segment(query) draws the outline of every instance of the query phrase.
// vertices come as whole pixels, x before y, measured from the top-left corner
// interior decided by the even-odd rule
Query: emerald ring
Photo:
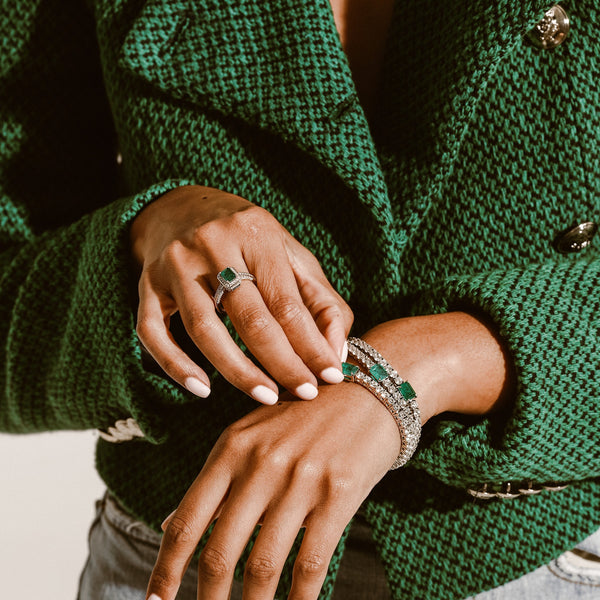
[[[243,280],[257,281],[256,279],[252,274],[245,272],[238,272],[234,267],[228,267],[217,274],[217,277],[219,284],[213,298],[216,310],[219,312],[224,312],[220,305],[222,298],[225,292],[230,292],[238,288]]]

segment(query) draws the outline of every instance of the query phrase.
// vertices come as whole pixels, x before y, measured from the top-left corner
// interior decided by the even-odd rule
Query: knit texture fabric
[[[551,5],[539,0],[397,2],[389,36],[377,115],[368,123],[360,104],[327,0],[276,0],[266,3],[243,0],[89,0],[90,13],[78,0],[1,0],[0,111],[0,194],[2,386],[0,428],[14,432],[111,426],[116,419],[135,417],[147,438],[119,445],[99,441],[96,466],[112,492],[133,514],[156,528],[182,497],[223,429],[256,405],[216,376],[210,398],[200,401],[145,367],[135,333],[136,281],[129,268],[128,226],[143,207],[169,189],[188,182],[224,189],[265,207],[319,259],[328,278],[356,312],[356,334],[386,319],[460,309],[486,316],[495,326],[512,356],[518,391],[508,411],[481,420],[444,414],[426,426],[420,447],[408,467],[385,476],[364,505],[395,597],[458,600],[514,579],[548,562],[600,527],[600,447],[598,443],[600,267],[599,242],[574,255],[560,256],[551,243],[560,232],[577,223],[600,220],[600,116],[598,10],[591,0],[565,4],[573,25],[570,40],[551,53],[532,46],[523,37]],[[567,490],[511,500],[475,501],[464,492],[468,487],[508,481],[573,482]],[[320,598],[329,598],[343,547],[340,543]],[[203,368],[211,368],[177,330],[182,342]],[[278,590],[282,598],[289,587],[291,570],[286,568]],[[119,173],[114,158],[118,144],[123,159]]]

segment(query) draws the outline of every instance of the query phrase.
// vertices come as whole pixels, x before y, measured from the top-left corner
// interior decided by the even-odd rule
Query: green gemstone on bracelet
[[[350,363],[342,362],[342,372],[346,381],[352,380],[355,374],[359,371],[359,367]]]
[[[235,280],[237,276],[235,272],[229,267],[228,267],[223,270],[220,273],[221,278],[228,282],[231,282]]]
[[[417,394],[408,381],[405,381],[400,385],[398,389],[402,395],[404,399],[409,400],[416,398]]]
[[[376,381],[381,381],[387,378],[389,375],[386,369],[382,365],[378,364],[374,364],[369,370],[371,377]]]

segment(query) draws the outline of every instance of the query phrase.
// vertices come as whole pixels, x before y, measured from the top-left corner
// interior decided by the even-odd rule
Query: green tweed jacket
[[[568,41],[552,52],[535,47],[525,37],[551,5],[547,0],[398,0],[388,41],[378,112],[370,124],[362,111],[327,0],[0,0],[0,349],[0,429],[11,432],[95,428],[106,431],[118,420],[134,418],[144,435],[122,443],[98,442],[97,467],[109,488],[131,512],[156,528],[185,492],[222,429],[255,405],[215,375],[210,399],[199,400],[156,373],[145,360],[135,334],[136,281],[129,271],[128,226],[141,209],[161,194],[186,181],[228,190],[267,208],[318,257],[329,279],[356,311],[356,333],[386,319],[458,309],[485,314],[495,324],[512,356],[518,392],[507,412],[476,420],[447,414],[427,425],[419,450],[406,468],[388,474],[364,505],[395,599],[460,599],[511,580],[551,560],[600,527],[600,315],[600,239],[578,252],[559,253],[555,242],[573,225],[600,221],[600,65],[599,8],[594,0],[565,1],[573,29]],[[475,500],[466,490],[510,482],[517,486],[569,482],[567,489],[508,499]],[[321,596],[328,599],[344,543],[340,544]]]

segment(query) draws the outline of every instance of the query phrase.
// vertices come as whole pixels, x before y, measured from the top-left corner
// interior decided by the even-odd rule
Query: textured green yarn
[[[374,535],[383,557],[393,598],[399,600],[410,598],[443,598],[449,600],[463,600],[482,591],[482,578],[487,589],[506,584],[506,574],[495,565],[507,563],[514,579],[532,570],[532,564],[542,565],[551,561],[557,554],[572,548],[580,541],[579,536],[590,535],[600,527],[598,490],[600,482],[593,480],[568,488],[562,493],[543,493],[536,496],[512,500],[476,501],[459,489],[445,485],[424,473],[408,468],[394,481],[383,482],[366,505],[367,516],[372,523],[377,523]],[[418,544],[413,534],[425,531],[427,535],[418,534]],[[577,515],[573,514],[573,506],[577,506]],[[400,560],[401,568],[394,565]],[[388,500],[376,501],[386,496]]]
[[[170,382],[144,370],[134,331],[135,283],[127,264],[127,226],[147,202],[184,180],[234,192],[268,209],[319,258],[329,279],[355,309],[357,334],[385,319],[457,309],[481,313],[498,327],[515,367],[518,394],[509,412],[478,421],[446,416],[427,426],[411,468],[385,477],[366,507],[395,598],[460,598],[500,584],[543,564],[598,528],[600,458],[597,426],[600,392],[597,362],[600,267],[597,242],[578,256],[558,257],[551,245],[556,234],[573,223],[598,219],[600,122],[598,8],[589,0],[568,7],[574,34],[564,47],[546,54],[522,42],[522,36],[550,5],[540,1],[398,2],[387,51],[379,114],[368,124],[360,106],[326,0],[251,2],[227,0],[96,0],[93,19],[76,0],[2,3],[0,72],[0,233],[2,274],[0,300],[3,359],[0,428],[11,431],[108,426],[120,417],[136,416],[152,443],[98,444],[97,467],[110,489],[133,514],[157,528],[192,482],[221,430],[255,405],[218,378],[210,398],[199,403]],[[579,481],[563,492],[508,502],[474,503],[463,491],[471,484],[526,479]],[[322,597],[329,597],[340,556],[337,552]],[[116,138],[124,160],[119,174],[114,161]],[[93,32],[97,33],[103,71],[99,71]],[[116,199],[117,175],[126,193]],[[577,403],[569,397],[569,389],[581,390]],[[289,569],[280,585],[289,586]]]

